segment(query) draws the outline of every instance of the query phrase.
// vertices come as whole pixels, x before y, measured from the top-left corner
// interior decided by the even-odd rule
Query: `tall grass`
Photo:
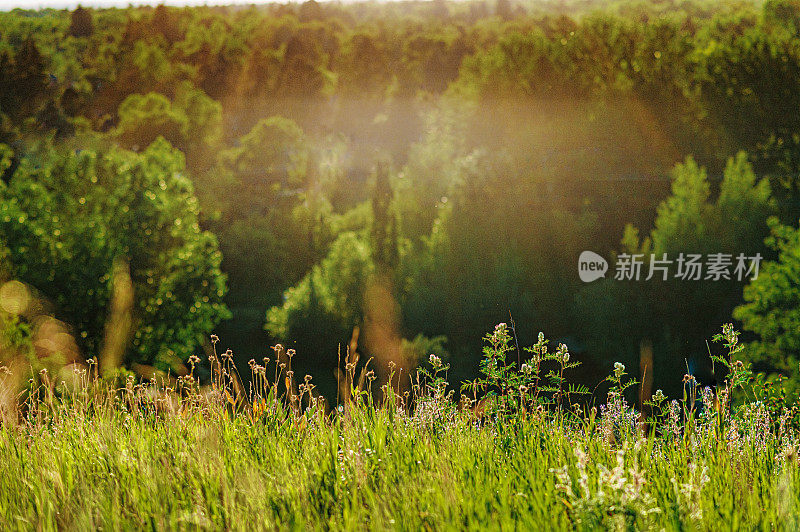
[[[342,402],[331,412],[314,392],[312,380],[292,375],[290,353],[276,345],[275,360],[250,361],[251,383],[244,384],[227,353],[209,357],[207,382],[197,382],[200,360],[193,357],[188,375],[158,384],[99,378],[95,363],[72,369],[72,378],[53,378],[46,372],[32,379],[0,426],[0,528],[5,529],[230,529],[237,530],[310,529],[664,529],[668,530],[793,529],[800,527],[796,412],[788,400],[776,401],[738,357],[740,347],[734,330],[727,326],[719,338],[725,349],[716,361],[729,369],[727,379],[716,389],[701,389],[687,376],[684,397],[672,402],[658,392],[649,400],[647,417],[626,402],[625,389],[631,383],[620,363],[609,377],[611,388],[607,402],[598,408],[574,404],[583,390],[566,383],[569,371],[578,371],[564,346],[549,350],[543,337],[528,352],[524,366],[512,361],[509,332],[502,324],[487,336],[481,378],[465,387],[459,400],[446,382],[447,365],[435,356],[416,374],[408,393],[401,393],[396,374],[376,394],[369,391],[373,376],[347,363]]]

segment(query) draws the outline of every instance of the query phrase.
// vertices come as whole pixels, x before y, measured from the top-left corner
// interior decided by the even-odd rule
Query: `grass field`
[[[44,372],[20,395],[13,409],[6,405],[0,436],[0,529],[172,529],[295,530],[318,529],[522,529],[791,530],[800,527],[797,436],[793,407],[760,400],[734,399],[758,389],[746,365],[737,363],[737,334],[727,327],[723,338],[728,354],[719,359],[730,367],[729,379],[716,390],[687,387],[689,395],[673,403],[657,392],[644,419],[623,400],[629,381],[620,364],[611,376],[608,403],[598,408],[570,406],[579,390],[559,380],[572,365],[564,348],[550,352],[542,340],[530,350],[530,361],[518,369],[505,359],[510,350],[506,330],[500,326],[488,336],[482,367],[485,377],[456,401],[445,385],[446,365],[433,356],[405,394],[397,379],[369,395],[370,372],[358,378],[355,361],[347,361],[347,394],[332,413],[313,394],[313,382],[288,373],[291,360],[263,365],[251,361],[252,383],[244,390],[227,354],[211,357],[209,383],[200,386],[193,374],[158,385],[95,378],[94,367],[71,369],[74,379],[57,379]],[[287,360],[278,346],[276,360]]]

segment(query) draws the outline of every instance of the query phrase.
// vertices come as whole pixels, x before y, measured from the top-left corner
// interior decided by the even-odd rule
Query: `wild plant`
[[[664,425],[670,412],[669,403],[666,396],[661,389],[657,389],[650,399],[645,400],[643,403],[649,410],[650,415],[645,419],[645,423],[649,428],[651,434],[654,434],[656,430]]]
[[[530,355],[529,360],[517,368],[514,362],[508,360],[508,356],[514,349],[511,344],[512,338],[511,332],[505,323],[499,323],[493,331],[484,337],[483,357],[480,363],[481,378],[462,384],[462,390],[472,391],[473,401],[477,401],[477,391],[486,391],[483,400],[487,402],[489,414],[502,421],[522,413],[540,411],[549,405],[561,414],[564,405],[570,406],[572,397],[589,394],[589,390],[585,386],[568,383],[565,377],[565,371],[578,367],[580,362],[571,359],[566,345],[560,344],[555,351],[549,351],[548,346],[549,341],[540,332],[536,344],[523,350]],[[547,364],[555,367],[544,373]]]
[[[587,386],[567,382],[564,374],[565,370],[573,369],[580,366],[580,362],[576,360],[570,361],[570,355],[567,346],[561,342],[557,348],[556,352],[544,357],[543,360],[556,362],[556,369],[551,369],[546,373],[547,384],[541,386],[541,392],[551,393],[551,404],[555,406],[557,411],[560,412],[564,404],[570,406],[573,397],[589,395],[590,391]],[[540,333],[538,345],[544,343],[545,341],[542,333]]]
[[[607,404],[600,406],[600,427],[604,440],[609,444],[625,441],[636,435],[640,414],[630,407],[625,397],[625,391],[636,384],[635,379],[626,379],[625,365],[620,362],[615,362],[612,373],[604,379],[611,384],[608,394]]]
[[[738,341],[740,333],[735,330],[732,324],[723,324],[722,332],[715,335],[713,341],[722,344],[726,351],[723,355],[711,355],[712,363],[721,365],[726,373],[721,390],[718,386],[717,396],[723,400],[718,401],[717,409],[724,415],[731,406],[730,400],[740,395],[742,404],[758,403],[763,405],[773,430],[781,426],[791,425],[795,429],[800,429],[800,395],[797,390],[788,390],[781,374],[772,379],[761,373],[755,373],[750,363],[736,356],[746,347]]]
[[[682,396],[673,401],[658,389],[647,402],[647,416],[626,401],[635,383],[622,363],[615,363],[606,381],[610,389],[606,403],[584,411],[570,406],[575,394],[566,377],[576,365],[563,344],[551,351],[543,334],[517,363],[512,331],[501,323],[486,336],[480,378],[461,387],[465,394],[458,404],[448,382],[449,365],[433,354],[417,370],[408,395],[400,392],[401,369],[391,364],[382,400],[374,400],[369,388],[375,377],[354,353],[348,353],[342,405],[327,405],[310,377],[293,374],[295,352],[276,344],[262,361],[249,360],[250,380],[241,379],[229,350],[217,355],[215,336],[208,362],[192,356],[183,375],[141,379],[124,370],[101,376],[94,358],[60,372],[48,370],[32,373],[13,409],[4,411],[0,434],[0,487],[22,478],[15,489],[0,489],[0,525],[46,515],[45,529],[83,525],[98,528],[135,528],[145,526],[161,506],[146,506],[156,490],[181,514],[157,523],[153,528],[247,528],[238,512],[257,509],[273,529],[283,525],[339,529],[445,528],[454,521],[461,525],[501,523],[503,528],[602,529],[792,529],[800,495],[800,439],[793,421],[797,408],[791,396],[739,363],[741,346],[732,328],[722,328],[728,376],[715,390],[687,377]],[[0,384],[14,377],[14,370],[0,367]],[[43,456],[43,448],[59,457],[54,468]],[[91,495],[91,506],[74,506],[74,502]]]
[[[727,370],[727,374],[724,380],[724,386],[729,395],[736,389],[743,388],[750,383],[753,377],[753,373],[751,367],[742,360],[735,360],[734,356],[739,353],[744,349],[744,345],[739,343],[739,337],[740,333],[734,329],[733,324],[727,323],[722,326],[722,332],[714,335],[712,339],[715,343],[722,343],[727,352],[723,355],[711,355],[711,359],[713,363],[719,363]]]
[[[444,428],[456,418],[456,406],[452,400],[454,390],[448,391],[446,376],[450,366],[442,362],[440,358],[434,354],[430,354],[428,361],[431,367],[430,371],[424,365],[417,368],[416,381],[412,385],[415,405],[412,420],[417,426],[428,429]]]

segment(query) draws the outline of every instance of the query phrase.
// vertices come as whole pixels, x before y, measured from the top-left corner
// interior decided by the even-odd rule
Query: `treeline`
[[[592,369],[620,360],[642,365],[641,376],[667,389],[677,373],[694,372],[707,382],[719,377],[696,361],[707,359],[706,339],[734,313],[758,342],[752,350],[768,369],[795,373],[800,340],[795,323],[800,291],[795,275],[800,209],[800,2],[619,2],[600,9],[590,2],[420,2],[339,4],[310,2],[269,6],[20,11],[0,14],[0,255],[5,256],[5,275],[34,287],[70,327],[82,354],[98,351],[113,289],[114,264],[128,263],[135,295],[134,331],[125,363],[176,369],[216,329],[244,360],[266,356],[268,343],[280,341],[297,349],[296,370],[324,378],[344,369],[349,351],[376,358],[379,373],[392,362],[407,368],[431,351],[451,358],[451,382],[468,379],[480,354],[480,335],[500,320],[512,322],[520,345],[531,344],[540,330],[568,344]],[[621,282],[609,278],[585,286],[578,277],[577,260],[582,250],[676,257],[679,253],[764,255],[761,277],[747,288],[738,280]],[[35,337],[35,324],[23,314],[3,321]]]

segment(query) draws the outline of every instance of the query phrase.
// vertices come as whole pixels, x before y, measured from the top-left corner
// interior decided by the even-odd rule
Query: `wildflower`
[[[210,338],[213,345],[219,342],[219,338],[216,334],[212,334]]]
[[[666,397],[661,389],[657,389],[655,394],[652,397],[653,402],[660,403],[666,399]]]
[[[430,354],[429,359],[429,363],[436,369],[437,369],[442,366],[441,359],[434,354]]]
[[[625,365],[619,362],[615,362],[614,365],[614,374],[617,379],[621,378],[625,371]]]
[[[680,437],[682,430],[679,420],[680,420],[680,406],[678,401],[674,400],[669,403],[668,420],[666,425],[664,428],[664,433],[671,436],[672,438],[677,439]]]
[[[559,344],[557,351],[559,361],[564,365],[568,363],[570,357],[567,346],[564,344]]]
[[[706,386],[701,392],[701,396],[704,408],[706,413],[713,412],[714,408],[714,395],[713,391],[710,387]]]

